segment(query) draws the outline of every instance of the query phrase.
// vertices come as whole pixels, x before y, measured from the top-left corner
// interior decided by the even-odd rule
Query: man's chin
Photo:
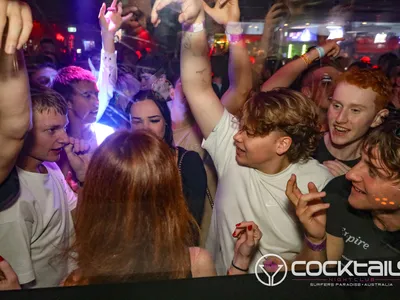
[[[96,115],[92,116],[88,115],[90,116],[88,116],[84,119],[84,123],[87,124],[91,124],[96,122],[96,117],[97,117]]]
[[[249,167],[248,164],[247,164],[242,160],[244,159],[242,159],[236,155],[236,156],[235,158],[238,165],[246,167]]]
[[[52,155],[47,157],[45,161],[50,162],[58,162],[60,159],[60,154],[56,155]]]
[[[363,195],[362,198],[366,198],[364,199],[361,199],[361,197],[358,197],[362,195],[357,196],[350,194],[349,199],[348,197],[348,202],[351,207],[358,210],[369,210],[373,209],[369,204],[368,199],[367,201],[366,197],[366,195]],[[352,193],[354,192],[353,190]]]

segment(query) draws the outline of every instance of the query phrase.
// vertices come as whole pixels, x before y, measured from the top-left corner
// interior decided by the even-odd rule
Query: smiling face
[[[363,152],[361,161],[346,174],[346,178],[352,182],[352,188],[351,193],[348,199],[350,205],[356,209],[365,210],[398,210],[400,203],[400,185],[399,181],[388,179],[388,173],[386,168],[379,158],[379,154],[376,149],[373,149],[373,158],[369,158],[367,154]]]
[[[360,142],[368,131],[370,127],[377,127],[382,121],[382,117],[388,112],[385,109],[378,111],[375,104],[376,94],[371,88],[363,89],[345,82],[340,82],[336,88],[328,111],[328,118],[330,137],[332,144],[339,146],[346,146],[355,143]]]
[[[89,81],[80,81],[80,82],[72,84],[73,90],[74,88],[74,93],[71,98],[71,101],[68,102],[69,109],[69,113],[72,113],[77,118],[82,121],[83,124],[87,124],[94,123],[96,120],[99,105],[98,94],[99,93],[95,82]]]

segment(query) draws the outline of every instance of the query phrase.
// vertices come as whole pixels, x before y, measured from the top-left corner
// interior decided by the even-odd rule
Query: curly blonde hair
[[[298,92],[285,88],[277,88],[270,91],[257,93],[245,103],[238,116],[240,124],[240,129],[246,131],[249,136],[265,136],[274,131],[280,131],[287,135],[292,139],[292,143],[286,154],[291,163],[308,160],[316,149],[321,136],[320,127],[318,120],[318,110],[316,104],[310,99]]]

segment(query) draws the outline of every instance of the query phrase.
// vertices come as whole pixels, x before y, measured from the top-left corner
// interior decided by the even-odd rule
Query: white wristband
[[[200,23],[196,23],[188,25],[182,25],[183,31],[196,33],[199,32],[203,31],[205,27],[204,24],[204,22]]]

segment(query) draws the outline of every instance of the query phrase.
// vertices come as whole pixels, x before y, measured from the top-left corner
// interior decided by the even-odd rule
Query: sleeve
[[[233,143],[233,137],[238,131],[238,122],[236,118],[232,115],[224,108],[224,112],[219,122],[214,129],[210,134],[206,140],[203,140],[202,147],[207,150],[211,157],[213,161],[219,177],[223,174],[227,166],[231,161],[235,159],[235,147]]]
[[[101,53],[101,57],[99,75],[97,83],[97,86],[99,90],[99,108],[97,116],[97,121],[99,121],[103,115],[108,105],[111,98],[113,97],[114,89],[117,79],[117,51],[114,53],[109,53],[103,50],[102,48]]]
[[[192,151],[188,151],[183,158],[182,165],[182,171],[183,188],[184,192],[190,211],[196,220],[200,226],[203,216],[207,185],[207,177],[203,162],[200,156],[197,152]]]
[[[19,193],[20,187],[20,185],[16,168],[14,167],[8,176],[3,183],[0,184],[0,212],[4,209],[10,206],[16,199]]]
[[[35,275],[30,254],[30,243],[32,231],[32,222],[22,220],[22,221],[17,220],[11,222],[0,224],[0,254],[11,266],[17,275],[19,282],[21,285],[29,283],[35,280]]]
[[[342,177],[337,177],[329,182],[324,189],[327,195],[323,198],[323,202],[331,204],[327,211],[327,215],[326,232],[336,237],[342,238],[342,221],[343,216],[346,212],[346,208],[347,198],[340,194],[344,187]]]

